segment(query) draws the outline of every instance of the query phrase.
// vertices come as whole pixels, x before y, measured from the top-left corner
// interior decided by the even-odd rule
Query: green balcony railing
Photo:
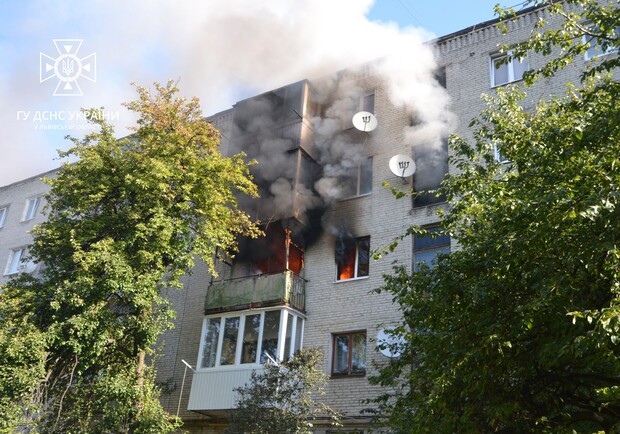
[[[291,271],[275,274],[264,274],[212,283],[207,292],[205,307],[206,314],[251,308],[266,307],[270,306],[287,305],[305,313],[305,280]]]

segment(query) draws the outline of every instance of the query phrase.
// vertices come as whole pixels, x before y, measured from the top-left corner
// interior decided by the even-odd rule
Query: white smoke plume
[[[135,94],[129,83],[135,81],[142,85],[176,79],[185,95],[200,97],[206,114],[229,108],[235,101],[306,78],[321,77],[341,69],[379,58],[385,58],[381,72],[390,82],[392,101],[411,110],[419,121],[410,134],[412,142],[439,143],[449,130],[452,120],[447,113],[447,95],[432,79],[435,64],[431,48],[422,43],[432,36],[422,29],[411,28],[401,29],[394,24],[373,22],[366,17],[373,0],[272,0],[267,3],[253,0],[164,1],[114,0],[49,2],[30,0],[19,6],[1,6],[12,24],[4,32],[13,36],[5,58],[7,62],[1,71],[0,100],[4,102],[0,115],[1,144],[3,152],[0,169],[0,186],[58,166],[58,162],[51,159],[55,149],[64,149],[69,144],[61,138],[66,134],[79,136],[84,132],[78,130],[46,131],[34,130],[32,122],[16,119],[16,111],[75,111],[82,107],[105,106],[109,111],[121,111],[117,124],[117,134],[122,137],[133,120],[120,106],[121,102],[134,98]],[[83,40],[83,55],[97,52],[97,83],[82,82],[84,97],[52,97],[53,84],[39,82],[39,51],[52,55],[54,38],[78,38]],[[335,143],[334,152],[341,152],[344,161],[355,162],[354,157],[347,157],[345,143]],[[329,114],[322,131],[337,127],[337,114]],[[352,84],[340,83],[339,91],[346,94]],[[277,192],[287,191],[278,183]],[[340,103],[347,105],[346,97]]]

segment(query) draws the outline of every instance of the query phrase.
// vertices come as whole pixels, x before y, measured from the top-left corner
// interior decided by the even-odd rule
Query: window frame
[[[601,45],[597,44],[598,38],[597,36],[583,35],[582,40],[583,44],[590,43],[591,46],[584,51],[584,60],[587,61],[599,59],[605,56],[619,52],[618,47],[608,46],[603,52]],[[620,36],[620,25],[614,31],[619,38]],[[596,26],[592,29],[595,31],[600,31]]]
[[[10,205],[3,205],[5,206],[0,206],[0,229],[4,228],[8,214]]]
[[[364,377],[367,373],[367,359],[368,339],[367,330],[355,330],[353,331],[332,333],[332,349],[331,372],[331,378],[352,377]],[[345,373],[340,371],[336,372],[335,370],[338,352],[337,339],[340,337],[348,337],[347,350],[347,372]],[[353,371],[353,342],[354,336],[363,336],[364,347],[363,350],[363,371]]]
[[[495,161],[501,164],[506,164],[510,162],[510,160],[504,156],[502,154],[499,148],[497,143],[493,143],[493,157]]]
[[[420,267],[419,264],[422,262],[430,268],[434,267],[432,261],[436,258],[438,254],[445,253],[450,253],[451,249],[451,238],[448,234],[437,237],[426,236],[423,238],[432,240],[443,237],[447,237],[447,242],[439,243],[433,243],[431,240],[431,244],[418,248],[417,245],[417,239],[422,236],[414,233],[413,240],[412,258],[413,272],[419,271]],[[443,229],[442,225],[438,224],[434,224],[422,228],[432,233]],[[416,260],[416,256],[419,254],[426,254],[434,252],[433,257],[430,262],[426,260]]]
[[[29,221],[35,218],[40,207],[41,201],[42,196],[38,195],[40,196],[31,197],[27,199],[25,205],[21,222]]]
[[[350,182],[350,185],[356,184],[353,193],[345,196],[339,200],[347,200],[367,196],[372,194],[373,171],[373,156],[368,156],[362,163],[351,169],[350,175],[343,182]],[[362,187],[367,185],[369,187],[362,192]]]
[[[236,369],[255,369],[269,362],[271,358],[279,361],[286,360],[303,347],[303,336],[306,318],[300,313],[287,308],[276,308],[227,312],[205,316],[202,323],[197,363],[197,370],[206,371]],[[270,312],[279,312],[276,350],[275,354],[271,354],[267,357],[263,355],[265,323],[266,315]],[[243,354],[248,321],[248,318],[260,314],[260,323],[257,337],[254,361],[248,362],[243,362],[244,358]],[[238,317],[238,323],[234,345],[234,355],[231,363],[222,363],[222,355],[225,338],[225,328],[227,321]],[[218,335],[215,341],[215,353],[207,359],[213,359],[213,366],[205,366],[205,353],[207,337],[207,325],[213,319],[218,319]],[[291,322],[291,334],[287,337],[288,326]]]
[[[520,81],[523,79],[523,75],[530,70],[529,62],[527,56],[517,59],[512,58],[505,62],[497,69],[496,65],[497,62],[512,55],[512,50],[510,50],[505,53],[493,53],[489,56],[490,62],[489,61],[491,87],[493,88],[501,86]],[[499,83],[497,81],[497,73],[504,65],[507,69],[507,81]],[[525,68],[523,68],[520,76],[518,78],[515,74],[515,62],[521,64],[525,64]]]
[[[355,242],[355,258],[354,263],[353,276],[348,278],[340,278],[341,272],[341,265],[345,263],[345,261],[339,262],[337,250],[335,253],[336,271],[335,282],[342,282],[354,280],[365,279],[369,277],[370,273],[370,236],[361,236],[363,237],[350,238],[339,240],[337,241],[344,243],[351,242]],[[366,250],[366,262],[365,264],[366,274],[360,275],[360,243],[367,241],[368,248]],[[345,252],[346,254],[346,247]]]
[[[20,269],[23,263],[23,260],[26,254],[27,247],[20,247],[18,248],[11,249],[9,255],[5,269],[4,275],[7,276],[20,273],[22,270]],[[17,262],[15,260],[17,254]]]

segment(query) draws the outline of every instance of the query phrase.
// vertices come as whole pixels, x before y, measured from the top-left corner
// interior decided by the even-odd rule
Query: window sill
[[[511,81],[499,84],[493,84],[489,87],[492,89],[498,88],[521,82],[523,81],[523,78],[520,79]]]
[[[330,377],[332,379],[351,378],[362,378],[366,376],[366,372],[362,373],[358,373],[344,374],[336,374],[332,373]]]
[[[357,277],[346,279],[339,280],[335,280],[334,283],[342,283],[346,282],[357,281],[367,279],[370,277],[368,276],[360,276],[362,277]]]
[[[373,193],[371,192],[362,194],[359,195],[349,196],[345,198],[338,199],[337,201],[339,202],[343,202],[356,199],[370,196]]]
[[[243,371],[250,370],[263,369],[265,365],[264,364],[250,363],[239,365],[227,365],[212,367],[205,368],[199,367],[201,368],[196,368],[195,372],[208,373],[212,373],[234,371]]]

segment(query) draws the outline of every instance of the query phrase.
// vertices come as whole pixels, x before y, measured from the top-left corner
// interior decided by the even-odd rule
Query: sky
[[[434,65],[423,42],[493,18],[496,0],[287,0],[204,0],[200,1],[146,0],[26,0],[18,1],[0,0],[0,187],[60,166],[56,151],[68,149],[70,143],[64,136],[81,138],[93,128],[80,114],[80,108],[105,107],[104,116],[115,125],[118,138],[127,134],[136,117],[121,105],[137,96],[130,83],[148,86],[155,82],[176,81],[185,96],[199,96],[206,115],[230,108],[237,100],[302,79],[322,77],[331,72],[386,55],[394,57],[396,65],[416,69],[420,77]]]

